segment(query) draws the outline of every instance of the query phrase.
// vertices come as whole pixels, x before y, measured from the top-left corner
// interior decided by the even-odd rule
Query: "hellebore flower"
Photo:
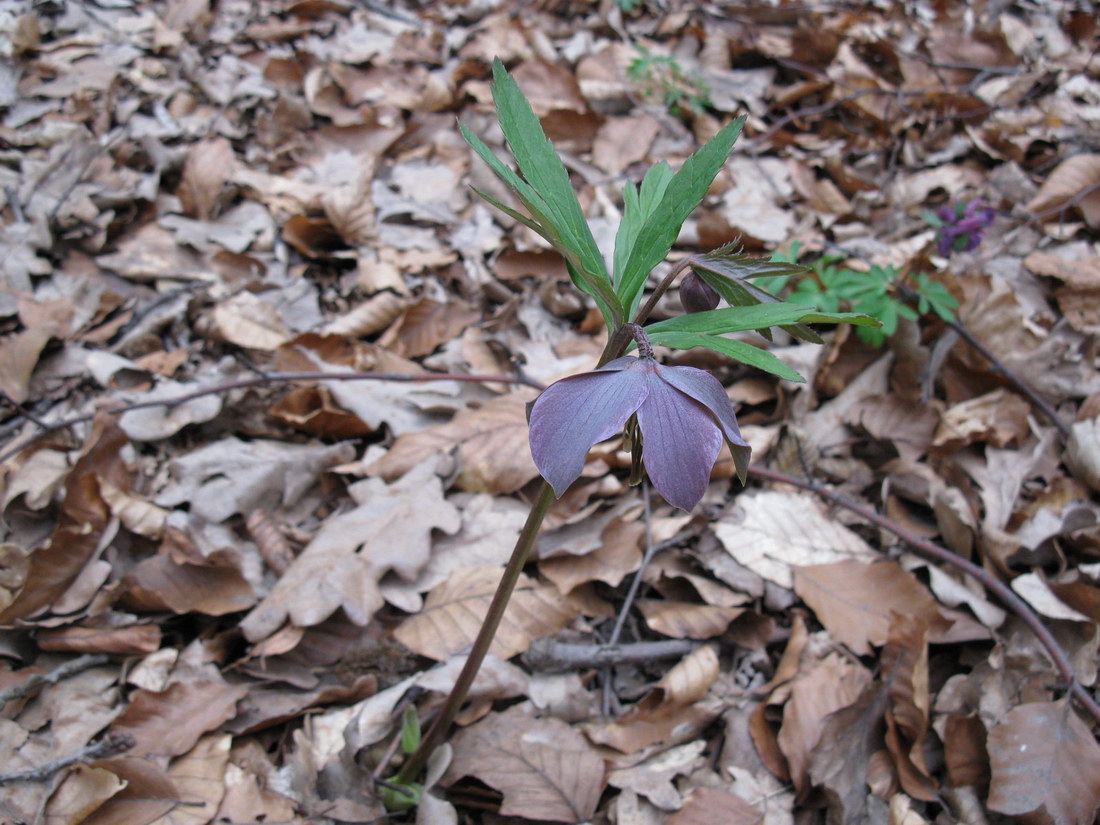
[[[642,438],[642,459],[653,485],[671,505],[690,511],[703,495],[724,438],[729,443],[740,478],[744,481],[751,447],[742,439],[731,403],[719,381],[703,369],[660,365],[653,357],[651,349],[639,342],[641,357],[623,356],[593,371],[573,375],[551,385],[535,400],[530,411],[529,440],[535,464],[559,497],[581,473],[589,448],[619,432],[635,413]]]
[[[942,223],[939,229],[937,240],[938,253],[945,258],[952,253],[972,250],[980,244],[983,230],[992,224],[997,212],[979,199],[973,199],[968,202],[941,207],[936,214]]]

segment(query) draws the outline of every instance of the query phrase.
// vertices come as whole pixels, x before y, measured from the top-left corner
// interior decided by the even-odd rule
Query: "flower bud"
[[[680,287],[680,297],[682,305],[687,313],[694,313],[716,309],[719,302],[719,296],[717,292],[694,272],[689,272],[683,280]]]

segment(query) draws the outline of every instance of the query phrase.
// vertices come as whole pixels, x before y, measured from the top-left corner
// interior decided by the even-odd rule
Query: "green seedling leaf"
[[[774,304],[758,304],[753,306],[724,308],[666,319],[645,327],[645,331],[652,337],[658,334],[669,332],[691,332],[715,335],[737,331],[764,329],[768,327],[799,323],[846,323],[862,326],[879,326],[879,321],[867,315],[856,313],[824,313],[813,307],[784,303]]]
[[[409,810],[415,807],[419,804],[424,792],[424,786],[419,783],[402,784],[397,782],[397,775],[387,780],[390,786],[382,785],[378,786],[380,798],[386,810],[391,813],[396,813]]]
[[[419,719],[415,708],[410,705],[405,710],[402,723],[401,746],[403,752],[407,755],[411,755],[418,749],[421,739],[421,729]]]
[[[685,220],[699,205],[713,180],[725,162],[742,129],[745,120],[743,116],[725,127],[685,162],[667,184],[658,205],[648,216],[636,234],[636,239],[614,286],[629,317],[634,315],[639,305],[645,281],[652,269],[664,260],[676,239]]]
[[[689,349],[695,347],[704,347],[728,356],[738,361],[773,374],[790,381],[801,382],[805,380],[797,371],[769,352],[741,341],[710,335],[681,332],[659,332],[651,335],[651,341],[656,344],[676,349]]]
[[[930,309],[945,321],[953,321],[955,317],[954,312],[959,307],[959,302],[942,283],[933,281],[924,273],[920,273],[917,277],[918,308],[921,314],[926,314]]]

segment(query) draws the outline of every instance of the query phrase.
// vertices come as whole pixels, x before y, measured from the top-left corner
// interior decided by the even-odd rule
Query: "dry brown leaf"
[[[124,757],[99,760],[91,764],[91,768],[107,770],[116,775],[126,786],[82,821],[81,825],[132,825],[136,823],[149,823],[176,807],[178,803],[178,790],[167,773],[150,760],[141,758]]]
[[[1035,197],[1027,205],[1027,209],[1045,218],[1058,218],[1056,212],[1075,205],[1084,216],[1088,224],[1094,228],[1100,226],[1100,189],[1096,188],[1100,181],[1100,155],[1083,153],[1068,158],[1061,163],[1047,176]]]
[[[95,768],[84,765],[77,765],[63,780],[46,805],[44,818],[47,823],[79,823],[125,787],[125,782],[114,773],[102,768]]]
[[[122,489],[105,480],[100,483],[100,494],[109,506],[113,514],[119,518],[127,529],[139,535],[154,539],[159,539],[168,516],[168,512],[129,490]]]
[[[474,776],[505,794],[500,810],[503,815],[571,823],[588,821],[594,813],[605,784],[605,762],[582,735],[563,722],[554,718],[533,719],[520,705],[504,712],[492,714],[480,722],[459,732],[453,739],[454,758],[442,782],[449,784],[464,776]]]
[[[32,614],[54,602],[64,594],[96,552],[103,532],[108,526],[110,511],[100,494],[98,479],[102,477],[120,486],[128,482],[128,475],[117,455],[127,439],[113,417],[103,416],[97,418],[85,452],[76,463],[65,482],[65,498],[60,510],[57,526],[44,546],[37,548],[30,556],[27,572],[12,602],[0,612],[0,623],[8,624]]]
[[[766,579],[789,589],[792,585],[792,567],[825,564],[843,559],[874,559],[878,556],[862,538],[829,516],[817,498],[811,495],[776,491],[762,491],[740,495],[732,512],[714,525],[714,531],[726,549],[736,561]]]
[[[484,566],[456,569],[445,582],[431,591],[422,610],[404,621],[394,633],[395,637],[410,649],[421,655],[440,660],[469,648],[480,628],[503,572],[501,567]],[[556,633],[577,616],[576,608],[562,600],[555,588],[539,584],[521,574],[490,651],[502,659],[507,659],[526,650],[533,638]]]
[[[901,456],[914,461],[926,453],[931,443],[933,434],[940,420],[940,412],[929,404],[915,404],[895,394],[864,398],[847,411],[847,424],[860,428],[876,439],[892,441]]]
[[[193,611],[215,616],[246,610],[256,602],[256,595],[229,551],[217,551],[206,557],[182,532],[171,529],[157,555],[143,560],[130,569],[119,585],[118,599],[130,608],[144,612],[170,611],[179,614]]]
[[[1028,416],[1030,411],[1029,405],[1023,398],[1002,388],[987,394],[953,406],[945,411],[932,439],[933,447],[952,450],[977,441],[988,442],[997,447],[1004,447],[1010,443],[1021,443],[1029,434]]]
[[[1070,436],[1065,447],[1065,462],[1075,477],[1094,491],[1100,492],[1100,418],[1092,418],[1075,422],[1071,427]]]
[[[459,336],[465,328],[481,319],[481,315],[464,302],[457,299],[442,304],[424,297],[405,308],[401,316],[379,340],[380,345],[403,357],[414,358],[430,354],[441,344]]]
[[[353,623],[364,626],[384,603],[377,582],[390,569],[406,580],[414,579],[429,559],[432,529],[453,533],[462,525],[458,510],[443,499],[443,491],[432,461],[423,464],[391,486],[377,478],[355,483],[348,491],[360,505],[353,510],[329,518],[267,596],[240,624],[246,638],[254,642],[273,634],[287,620],[302,628],[318,624],[341,608]]]
[[[163,691],[157,692],[138,690],[132,695],[130,703],[116,719],[112,727],[113,731],[133,736],[136,744],[131,753],[138,757],[150,754],[177,756],[190,751],[204,734],[215,729],[235,715],[237,702],[248,692],[245,686],[232,686],[220,680],[209,679],[195,682],[176,682]]]
[[[30,380],[42,350],[55,333],[50,326],[37,326],[0,339],[0,391],[18,404],[27,400]]]
[[[567,594],[579,585],[591,581],[601,581],[614,587],[641,564],[642,556],[639,544],[646,530],[641,522],[624,520],[615,516],[601,531],[601,545],[596,551],[581,556],[563,555],[540,561],[539,571],[556,585],[561,594]]]
[[[185,755],[174,761],[167,771],[178,790],[180,804],[166,815],[154,821],[151,825],[205,825],[211,821],[218,810],[225,792],[225,774],[229,756],[231,735],[211,735],[203,738]]]
[[[374,429],[353,414],[335,404],[327,387],[321,386],[314,388],[299,388],[293,390],[272,406],[270,412],[277,419],[304,432],[323,437],[338,439],[358,438],[370,434]]]
[[[188,216],[202,220],[209,220],[214,217],[223,186],[233,178],[234,158],[231,144],[224,137],[216,137],[193,144],[185,160],[179,188],[177,193]]]
[[[608,775],[608,782],[611,786],[624,790],[632,790],[646,797],[658,807],[670,811],[679,810],[684,801],[672,781],[678,776],[690,774],[702,764],[701,754],[706,745],[705,741],[699,740],[666,751],[630,767],[611,771]]]
[[[126,627],[80,627],[48,628],[39,631],[38,642],[40,648],[47,651],[91,653],[109,653],[131,655],[142,655],[151,653],[160,648],[161,640],[160,627],[147,625],[133,625]]]
[[[525,405],[538,394],[533,390],[520,389],[490,401],[478,409],[459,412],[450,422],[423,431],[401,435],[387,453],[368,467],[368,471],[390,480],[400,477],[410,469],[431,456],[456,450],[459,462],[458,486],[470,492],[505,493],[514,492],[539,475],[529,449]]]
[[[226,300],[220,301],[214,306],[213,320],[221,339],[245,348],[271,351],[290,340],[293,336],[277,307],[252,292],[244,291]]]
[[[1043,814],[1057,825],[1086,825],[1094,821],[1100,802],[1100,748],[1088,727],[1077,716],[1067,698],[1054,702],[1037,702],[1022,704],[1009,711],[1002,721],[990,730],[987,742],[991,766],[991,781],[988,804],[992,810],[1012,816]]]
[[[794,590],[814,611],[818,618],[835,638],[860,655],[871,654],[871,645],[881,645],[888,639],[892,613],[901,613],[928,621],[932,640],[944,637],[951,629],[952,621],[941,614],[939,607],[929,592],[916,578],[892,561],[884,561],[870,564],[857,561],[845,561],[833,564],[796,568],[794,578]]]
[[[609,746],[628,754],[675,736],[681,742],[692,738],[716,717],[716,711],[696,703],[706,696],[711,686],[718,677],[719,669],[718,657],[711,645],[705,645],[693,651],[673,667],[648,694],[619,719],[608,723],[585,725],[586,733],[593,742]]]
[[[937,785],[930,775],[924,756],[924,741],[929,722],[930,704],[928,677],[928,624],[923,617],[895,613],[892,618],[888,638],[881,655],[883,683],[887,686],[890,704],[886,717],[887,724],[886,745],[892,756],[903,790],[911,796],[926,801],[938,799]]]
[[[675,638],[708,639],[723,634],[732,621],[744,612],[743,608],[717,606],[667,600],[651,600],[639,599],[636,604],[644,617],[648,626],[657,633]]]
[[[683,807],[668,819],[666,825],[759,825],[765,817],[743,798],[720,788],[700,787],[691,791]]]
[[[985,726],[977,715],[965,716],[958,714],[949,714],[944,722],[943,733],[944,752],[949,783],[952,787],[975,787],[984,799],[988,791],[990,779],[990,762],[986,745],[987,735]]]
[[[321,334],[354,337],[367,336],[383,330],[398,318],[409,302],[389,291],[380,292],[348,312],[332,320],[322,328]]]
[[[852,705],[872,678],[866,669],[837,654],[829,654],[804,675],[795,679],[790,685],[790,697],[784,708],[782,725],[778,735],[778,744],[788,763],[792,780],[799,796],[804,796],[810,788],[810,764],[824,729],[827,717],[834,712]]]

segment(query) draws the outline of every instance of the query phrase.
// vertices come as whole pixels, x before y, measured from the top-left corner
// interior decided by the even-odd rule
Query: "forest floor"
[[[1100,802],[1100,708],[1093,697],[1100,643],[1100,380],[1100,60],[1095,10],[1078,3],[770,3],[529,0],[11,2],[0,9],[0,508],[0,824],[595,823],[622,825],[986,822],[1092,823]],[[734,117],[748,116],[738,144],[654,280],[682,257],[737,241],[748,254],[796,259],[810,269],[774,286],[795,302],[880,316],[880,334],[821,326],[824,345],[739,333],[807,377],[789,382],[701,349],[661,357],[714,371],[734,403],[754,462],[743,487],[724,452],[701,504],[687,514],[630,480],[631,459],[618,437],[593,449],[580,480],[554,504],[497,639],[415,812],[386,814],[379,783],[399,770],[404,719],[431,720],[454,682],[540,483],[528,449],[525,407],[550,381],[593,367],[607,337],[598,312],[544,240],[470,191],[509,196],[459,135],[459,120],[507,158],[489,86],[494,58],[510,69],[563,159],[601,250],[612,250],[625,185],[661,159],[676,167]],[[681,312],[673,290],[654,317]]]

